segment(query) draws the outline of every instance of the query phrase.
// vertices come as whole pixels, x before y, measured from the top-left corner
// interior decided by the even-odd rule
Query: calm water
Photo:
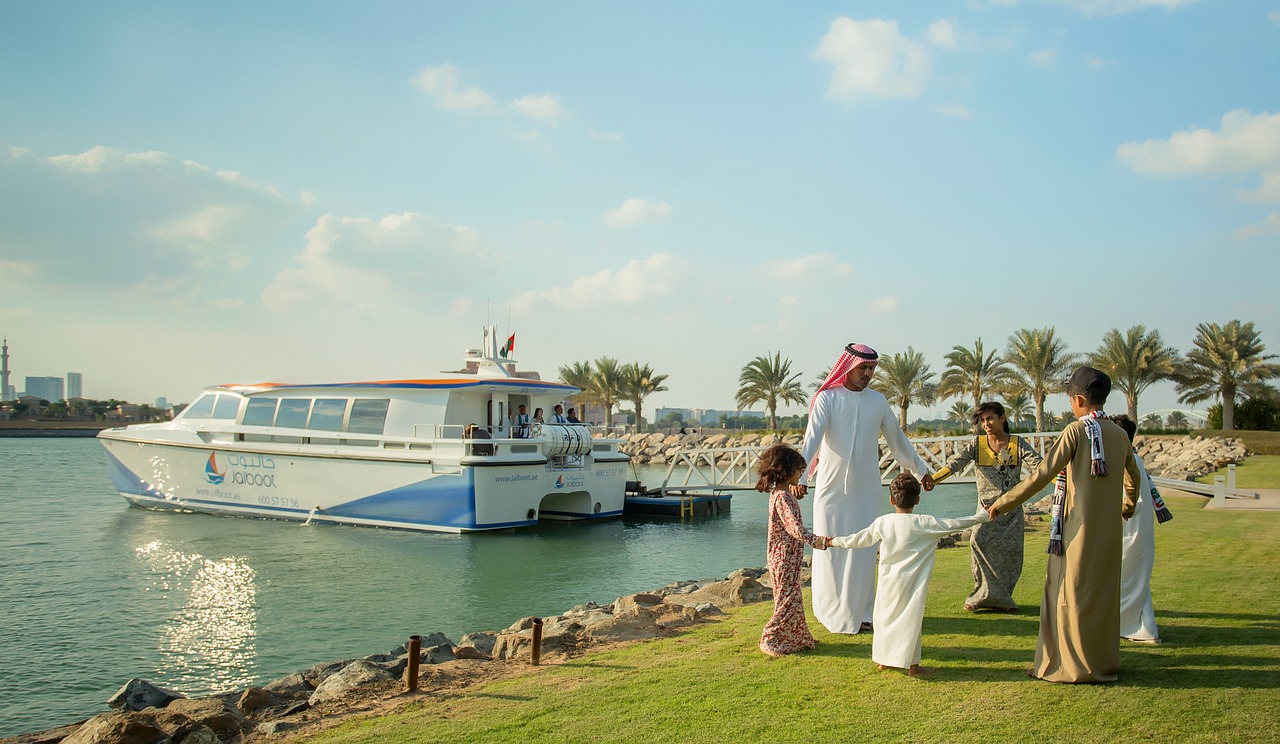
[[[682,579],[719,578],[742,566],[763,566],[766,528],[763,494],[736,495],[730,515],[684,524],[672,520],[628,518],[586,525],[548,523],[534,528],[463,536],[154,512],[130,506],[112,489],[102,448],[94,439],[0,438],[0,686],[10,703],[0,708],[0,737],[38,730],[106,711],[105,700],[131,677],[141,677],[192,696],[263,683],[321,662],[386,652],[416,633],[444,632],[456,642],[464,632],[501,629],[525,615],[552,615],[589,600],[602,603]],[[972,485],[946,485],[927,496],[922,511],[948,517],[972,513],[976,496]],[[664,468],[641,469],[637,478],[656,486]],[[811,499],[805,499],[805,520],[811,525]]]

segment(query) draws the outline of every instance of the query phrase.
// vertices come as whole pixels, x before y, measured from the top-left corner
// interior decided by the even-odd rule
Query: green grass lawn
[[[1251,455],[1236,467],[1236,485],[1240,488],[1251,488],[1280,489],[1280,455]],[[1221,476],[1225,479],[1227,475],[1227,468],[1223,468],[1199,478],[1197,482],[1212,484],[1214,476]]]
[[[924,625],[924,664],[940,668],[933,680],[916,680],[895,672],[876,672],[870,660],[870,636],[832,636],[810,619],[820,646],[813,652],[771,661],[757,650],[760,630],[772,611],[768,603],[732,610],[726,619],[677,636],[586,656],[445,697],[431,697],[404,712],[345,724],[311,739],[320,742],[587,741],[823,742],[872,740],[936,742],[967,741],[1276,741],[1280,707],[1280,512],[1204,511],[1202,498],[1169,497],[1176,519],[1157,528],[1158,553],[1152,590],[1164,646],[1122,645],[1120,682],[1108,685],[1058,685],[1030,679],[1022,673],[1032,660],[1044,573],[1046,532],[1028,533],[1025,569],[1016,596],[1024,611],[1017,615],[969,614],[960,607],[971,585],[968,548],[939,550]]]

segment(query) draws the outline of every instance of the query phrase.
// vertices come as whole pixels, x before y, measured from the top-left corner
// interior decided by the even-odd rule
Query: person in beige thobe
[[[1118,678],[1120,647],[1120,587],[1123,523],[1136,509],[1139,475],[1127,434],[1113,422],[1101,418],[1099,422],[1107,475],[1091,476],[1091,451],[1083,421],[1070,423],[1031,476],[1004,494],[992,506],[992,515],[1010,511],[1033,497],[1065,468],[1067,475],[1062,555],[1049,554],[1034,667],[1027,672],[1037,678],[1061,683],[1110,682]]]

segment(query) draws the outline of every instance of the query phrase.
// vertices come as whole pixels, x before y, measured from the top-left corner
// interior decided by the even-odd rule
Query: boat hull
[[[625,461],[596,462],[587,456],[574,469],[559,469],[545,457],[504,458],[466,457],[456,463],[442,463],[408,453],[396,458],[362,451],[294,452],[213,444],[141,441],[110,430],[99,437],[108,454],[111,476],[118,493],[132,504],[153,509],[456,533],[536,525],[540,518],[563,520],[605,519],[623,514]]]

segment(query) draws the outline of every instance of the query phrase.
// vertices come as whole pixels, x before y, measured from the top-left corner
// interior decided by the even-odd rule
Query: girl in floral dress
[[[760,477],[756,485],[757,491],[770,492],[767,553],[767,567],[772,578],[774,597],[774,614],[763,629],[760,647],[762,652],[773,657],[810,649],[816,645],[806,622],[801,586],[801,570],[805,544],[822,551],[830,545],[831,538],[814,534],[805,528],[796,496],[792,495],[790,488],[798,484],[806,464],[799,452],[784,444],[777,444],[761,454],[758,466]]]

